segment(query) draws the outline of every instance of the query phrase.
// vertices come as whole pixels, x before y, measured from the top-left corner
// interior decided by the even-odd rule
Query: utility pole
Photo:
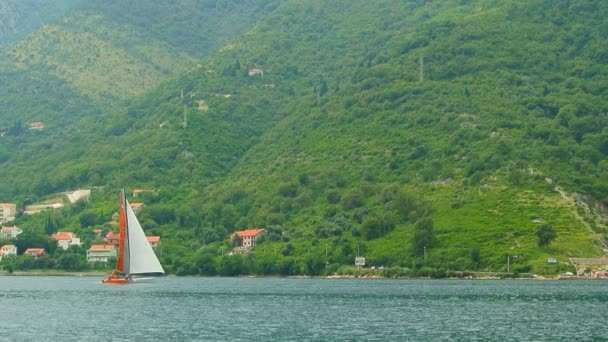
[[[183,128],[186,128],[187,126],[187,104],[185,99],[183,89],[181,92],[181,98],[183,103],[184,109],[184,115],[182,125]]]
[[[424,263],[426,264],[427,259],[427,255],[426,246],[423,247],[424,251]]]

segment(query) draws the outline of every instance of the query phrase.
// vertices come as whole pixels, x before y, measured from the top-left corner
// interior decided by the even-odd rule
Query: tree
[[[420,256],[424,255],[426,249],[432,247],[436,240],[434,232],[433,221],[430,217],[426,216],[418,220],[415,225],[414,231],[413,246],[413,250],[415,255]]]
[[[477,268],[479,265],[481,261],[481,257],[480,250],[478,247],[476,247],[471,250],[471,256],[472,266],[473,268]]]
[[[541,226],[536,230],[536,234],[538,238],[538,246],[541,247],[548,247],[551,242],[557,238],[557,233],[550,224],[545,224]]]

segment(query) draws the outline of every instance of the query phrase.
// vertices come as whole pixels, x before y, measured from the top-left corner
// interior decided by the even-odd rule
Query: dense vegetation
[[[84,14],[96,9],[82,7],[58,28],[46,27],[4,51],[6,76],[23,63],[28,71],[6,89],[32,89],[30,97],[6,90],[0,100],[11,112],[43,111],[45,102],[55,123],[40,133],[18,129],[34,116],[12,115],[3,109],[0,121],[9,129],[0,149],[3,164],[0,191],[20,205],[39,201],[56,192],[74,188],[98,186],[91,201],[56,215],[57,229],[86,233],[96,226],[107,226],[120,187],[158,189],[158,195],[148,195],[140,219],[150,234],[162,235],[161,261],[169,271],[179,274],[325,274],[344,270],[358,255],[367,257],[368,265],[385,266],[385,274],[442,275],[457,271],[506,271],[508,259],[515,272],[561,272],[568,257],[600,256],[607,231],[604,206],[608,203],[608,120],[606,100],[608,49],[602,42],[608,6],[600,1],[462,1],[456,2],[394,1],[340,1],[331,3],[316,1],[278,1],[187,2],[202,17],[212,15],[210,22],[192,21],[172,27],[181,5],[175,5],[165,19],[159,5],[139,1],[125,7],[119,2],[97,10],[102,19]],[[130,59],[110,51],[85,71],[66,69],[52,72],[40,67],[56,60],[77,61],[94,55],[93,50],[125,45],[134,41],[143,64],[123,73]],[[230,255],[229,233],[251,227],[267,228],[267,233],[251,254]],[[76,24],[86,23],[86,33],[96,37],[89,49],[74,49]],[[196,25],[204,32],[218,30],[227,34],[213,44],[202,37],[183,38]],[[86,73],[102,74],[104,62],[115,66],[103,79],[117,85],[103,91]],[[44,217],[22,217],[16,223],[43,234]],[[64,50],[36,44],[39,35],[67,41]],[[120,75],[137,75],[140,69],[152,80],[139,91],[129,92],[143,77],[129,78]],[[139,26],[131,36],[106,23],[109,18],[117,24]],[[34,74],[54,86],[32,88]],[[224,29],[232,21],[245,23],[232,31]],[[264,69],[263,75],[248,76],[252,67]],[[547,265],[547,257],[558,257],[558,265]],[[151,41],[160,41],[158,49],[150,49]],[[184,107],[187,112],[187,128],[183,127]]]

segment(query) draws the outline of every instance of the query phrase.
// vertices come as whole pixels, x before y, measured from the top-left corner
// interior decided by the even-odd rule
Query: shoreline
[[[59,277],[63,276],[78,277],[107,277],[108,272],[89,271],[85,272],[79,272],[57,271],[15,271],[11,273],[4,271],[0,271],[0,276],[30,276],[34,277],[39,276],[48,276]]]
[[[340,275],[334,274],[326,276],[308,276],[304,275],[292,276],[263,276],[247,275],[235,276],[234,278],[242,277],[249,278],[282,278],[305,279],[309,278],[332,279],[350,279],[373,280],[465,280],[508,280],[545,281],[568,280],[605,280],[607,279],[584,277],[565,276],[547,277],[539,276],[535,278],[526,277],[510,278],[505,278],[489,276],[484,276],[476,277],[472,276],[466,277],[448,277],[442,278],[420,277],[394,277],[368,276]],[[83,272],[53,271],[16,271],[11,273],[4,271],[0,271],[0,277],[22,276],[33,277],[41,277],[45,276],[54,277],[107,277],[108,272],[93,271]],[[184,276],[185,277],[201,277],[216,278],[221,276],[191,276]],[[164,277],[181,277],[172,274],[168,274]]]

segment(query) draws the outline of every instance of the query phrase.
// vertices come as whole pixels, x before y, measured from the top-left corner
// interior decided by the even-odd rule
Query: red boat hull
[[[129,281],[123,278],[117,278],[115,279],[106,279],[102,280],[102,283],[107,284],[128,284],[129,282]]]

